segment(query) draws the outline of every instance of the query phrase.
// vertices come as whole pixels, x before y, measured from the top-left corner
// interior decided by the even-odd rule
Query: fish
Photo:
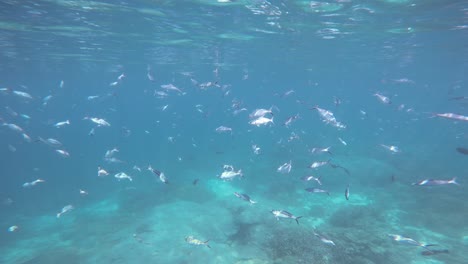
[[[345,196],[346,200],[349,200],[350,193],[349,184],[348,184],[345,190]]]
[[[44,138],[38,137],[38,141],[39,141],[45,144],[55,148],[57,147],[61,147],[62,145],[62,143],[56,139],[52,138],[42,139]]]
[[[322,242],[326,244],[335,246],[336,244],[331,240],[323,235],[322,235],[318,233],[314,230],[313,232],[315,236],[321,240]]]
[[[431,251],[428,247],[432,246],[436,246],[436,244],[424,244],[413,239],[404,237],[400,235],[392,234],[388,234],[389,237],[393,240],[401,244],[416,246],[421,247],[429,251]]]
[[[89,120],[98,125],[99,126],[104,126],[108,127],[112,125],[104,119],[100,118],[92,117],[84,117],[83,120]]]
[[[99,177],[108,176],[109,174],[106,170],[98,166],[98,171],[97,176]]]
[[[220,179],[227,180],[231,180],[238,176],[240,177],[244,177],[243,176],[242,170],[239,169],[238,171],[233,171],[235,170],[229,171],[223,171],[219,177]]]
[[[338,168],[342,169],[343,170],[344,170],[347,175],[351,175],[350,174],[349,170],[344,167],[337,164],[329,163],[330,166],[335,169]]]
[[[323,153],[325,152],[331,155],[332,155],[331,151],[330,150],[331,147],[326,147],[328,148],[312,148],[310,151],[312,154]]]
[[[195,238],[192,236],[189,236],[185,237],[185,240],[188,244],[200,246],[198,245],[204,245],[208,247],[209,248],[211,248],[209,244],[208,245],[209,240],[203,241],[200,240]]]
[[[129,181],[133,181],[132,177],[123,172],[120,172],[114,175],[114,177],[119,181],[123,179],[128,179]]]
[[[55,150],[57,153],[63,157],[70,157],[70,155],[67,151],[59,149]]]
[[[38,179],[36,180],[35,180],[31,182],[27,182],[22,185],[24,189],[25,188],[29,188],[38,184],[39,183],[41,183],[46,182],[42,179]]]
[[[232,128],[224,126],[220,126],[214,130],[219,133],[227,132],[230,132],[232,135]]]
[[[152,167],[150,164],[148,167],[148,170],[152,172],[154,174],[159,177],[160,181],[164,183],[165,184],[169,184],[169,182],[167,178],[164,173],[160,171],[153,168]]]
[[[445,253],[448,254],[449,252],[449,250],[445,249],[443,250],[426,250],[422,252],[421,251],[421,255],[425,256],[429,256],[434,255]]]
[[[199,180],[198,178],[194,180],[193,180],[192,184],[194,185],[198,185],[197,184]]]
[[[250,196],[246,194],[235,192],[234,191],[234,195],[239,198],[252,204],[258,203],[255,201],[251,200]]]
[[[378,93],[375,93],[374,96],[376,96],[379,101],[384,104],[390,104],[392,103],[390,99],[389,98]]]
[[[311,175],[309,176],[305,176],[300,179],[304,181],[309,181],[313,180],[317,182],[319,185],[323,185],[322,184],[320,180],[321,177],[318,177],[318,178]]]
[[[284,126],[289,127],[293,121],[294,121],[299,118],[299,114],[295,114],[297,115],[291,116],[288,118],[287,119],[283,124]]]
[[[59,218],[61,217],[61,215],[71,211],[75,208],[74,207],[73,205],[68,205],[64,207],[63,207],[61,211],[62,212],[57,213],[56,217]]]
[[[291,159],[288,163],[285,163],[279,167],[278,166],[277,172],[284,174],[290,173],[292,167],[291,163]]]
[[[69,120],[65,120],[67,121],[57,122],[58,123],[54,124],[54,127],[59,128],[60,128],[66,125],[70,125],[71,124]]]
[[[449,180],[442,180],[428,179],[422,180],[418,182],[414,183],[412,183],[412,185],[419,186],[432,186],[447,185],[452,184],[456,185],[460,185],[460,184],[456,182],[456,178],[455,177]]]
[[[260,117],[256,119],[249,122],[249,124],[254,125],[258,127],[262,125],[268,125],[266,124],[270,123],[274,124],[273,117],[272,118],[268,118],[261,116],[263,117]]]
[[[448,113],[435,113],[434,116],[441,117],[449,119],[459,120],[460,121],[468,121],[468,116],[458,115],[460,114]]]
[[[329,196],[330,195],[329,191],[316,188],[308,188],[304,189],[308,192],[313,193],[325,193]]]
[[[465,155],[468,155],[468,148],[461,147],[457,147],[456,150],[458,152]]]
[[[14,226],[11,226],[8,228],[8,232],[14,232],[18,230],[20,228],[16,225],[12,225]]]
[[[32,100],[33,98],[30,94],[25,92],[14,90],[11,92],[15,95],[24,99]]]
[[[388,145],[381,144],[379,145],[386,149],[392,152],[393,153],[398,153],[402,151],[396,146],[390,145]]]
[[[280,217],[281,218],[286,218],[293,219],[295,220],[298,225],[299,223],[298,219],[302,218],[302,216],[295,216],[292,214],[286,211],[282,210],[271,210],[271,212],[275,217],[278,221]]]
[[[326,161],[313,162],[310,166],[309,164],[309,168],[318,168],[323,166],[329,164],[330,160]]]
[[[175,86],[176,85],[170,84],[167,84],[159,86],[164,90],[169,91],[175,91],[181,94],[184,94],[184,92],[180,89]]]
[[[266,115],[273,115],[272,108],[274,107],[269,108],[271,109],[257,109],[255,110],[249,115],[250,119],[256,119],[262,117],[264,117]]]

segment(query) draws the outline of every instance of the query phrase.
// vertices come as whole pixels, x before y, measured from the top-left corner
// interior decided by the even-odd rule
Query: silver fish
[[[286,211],[282,210],[272,210],[271,212],[275,217],[278,221],[280,217],[281,218],[286,218],[293,219],[299,224],[298,218],[299,219],[303,217],[301,216],[295,216],[292,214]]]

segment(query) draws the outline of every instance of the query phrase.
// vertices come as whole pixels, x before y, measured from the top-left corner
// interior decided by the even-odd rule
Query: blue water
[[[152,1],[79,1],[51,0],[29,1],[9,0],[0,2],[0,178],[0,263],[353,263],[468,263],[467,190],[468,156],[455,148],[468,148],[468,122],[433,116],[450,112],[468,117],[468,49],[467,1],[391,0],[365,1],[283,1],[239,0],[226,3],[214,0]],[[273,109],[273,124],[259,127],[249,124],[254,109]],[[347,128],[341,129],[323,121],[314,105],[332,112]],[[218,178],[225,164],[242,170],[243,176],[226,182]],[[459,185],[412,186],[423,179],[449,180],[455,177]],[[387,234],[397,234],[424,244],[438,244],[427,249],[392,240]],[[285,210],[300,217],[298,225],[293,219],[276,219],[270,210]],[[169,83],[183,91],[170,91],[161,99],[157,92]],[[164,173],[170,183],[165,184],[148,169],[148,165]],[[287,175],[277,172],[278,166],[291,161],[292,169]],[[98,126],[84,117],[104,118],[111,126]],[[113,157],[121,162],[105,161],[105,152],[115,148],[119,150]],[[257,203],[251,204],[236,197],[233,192],[246,193]],[[305,175],[320,177],[322,185],[300,180]],[[46,144],[38,138],[59,140],[63,145],[57,148]],[[318,160],[331,162],[315,170],[307,167]],[[330,194],[305,192],[308,187],[326,189]],[[330,153],[311,153],[311,149],[330,147]],[[189,235],[210,246],[187,243]],[[378,101],[376,93],[390,98],[391,105]],[[53,125],[66,119],[72,124],[58,129]],[[27,188],[22,185],[37,179],[46,181]],[[216,133],[219,126],[232,127],[232,132]],[[282,123],[295,114],[299,117],[287,127]],[[98,166],[106,170],[110,175],[98,178]],[[113,177],[124,171],[133,181]],[[396,154],[384,148],[381,144],[400,148]],[[67,204],[75,209],[56,217]],[[32,100],[16,95],[18,91],[31,94]],[[55,149],[67,150],[69,157],[60,156]],[[334,242],[325,244],[314,232]],[[344,192],[349,184],[350,196],[347,201]],[[257,155],[251,148],[255,145],[261,149]],[[13,123],[24,131],[11,129]]]

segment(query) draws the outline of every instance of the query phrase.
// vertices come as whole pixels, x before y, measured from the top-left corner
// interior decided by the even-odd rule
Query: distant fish
[[[449,254],[449,250],[445,249],[443,250],[426,250],[422,252],[421,251],[421,255],[425,256],[429,256],[445,253]]]
[[[209,244],[208,245],[209,240],[204,241],[197,239],[192,236],[187,236],[186,238],[185,236],[185,241],[189,244],[198,246],[203,245],[208,246],[206,247],[211,248]]]
[[[428,179],[422,180],[418,182],[412,184],[412,185],[421,186],[432,186],[447,185],[451,184],[458,185],[460,184],[456,182],[456,178],[453,178],[449,180],[440,180]]]
[[[349,184],[348,184],[345,190],[345,196],[346,200],[349,200],[350,193]]]
[[[465,155],[468,155],[468,148],[461,147],[457,147],[456,150],[458,152]]]
[[[271,212],[275,217],[278,221],[280,217],[281,218],[286,218],[293,219],[295,220],[298,225],[299,223],[298,219],[302,218],[302,216],[296,216],[286,211],[282,210],[272,210]]]
[[[198,185],[197,184],[199,180],[198,178],[194,180],[193,180],[192,184],[194,185]]]
[[[329,191],[316,188],[308,188],[304,189],[308,192],[313,193],[327,193],[325,194],[330,195]]]

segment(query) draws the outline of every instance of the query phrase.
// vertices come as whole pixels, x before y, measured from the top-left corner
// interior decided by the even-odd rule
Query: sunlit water
[[[468,263],[468,208],[466,202],[468,167],[468,121],[435,116],[448,112],[468,117],[467,61],[467,5],[465,1],[393,0],[361,1],[218,1],[214,0],[156,1],[73,1],[57,0],[25,1],[6,0],[0,4],[0,153],[1,157],[0,216],[0,263],[325,263]],[[258,108],[271,109],[272,123],[256,127],[249,116]],[[426,179],[449,180],[455,177],[459,185],[425,186],[412,185]],[[229,181],[220,180],[224,165],[231,165],[244,175]],[[270,210],[285,210],[299,217],[298,224],[292,219],[276,219]],[[388,234],[397,234],[420,243],[420,247],[393,240]],[[148,169],[149,164],[166,176],[169,184],[165,184]],[[314,106],[332,112],[335,119],[324,120]],[[291,172],[282,175],[276,169],[291,161]],[[255,204],[237,198],[233,192],[248,194]],[[321,188],[330,194],[305,192],[305,188]],[[90,118],[102,118],[111,125],[97,125]],[[120,171],[126,173],[132,180],[114,178]],[[300,180],[311,174],[322,182]],[[68,120],[71,124],[58,128],[53,125]],[[314,169],[308,168],[315,161],[325,165]],[[107,171],[108,175],[98,177],[98,167]],[[232,129],[221,133],[216,131],[220,125]],[[67,204],[74,208],[57,216]],[[330,153],[311,150],[329,147]],[[192,235],[200,245],[185,240]],[[106,151],[119,149],[105,159]],[[58,139],[59,146],[46,139]],[[390,101],[379,100],[378,94]],[[349,200],[344,196],[349,187]]]

